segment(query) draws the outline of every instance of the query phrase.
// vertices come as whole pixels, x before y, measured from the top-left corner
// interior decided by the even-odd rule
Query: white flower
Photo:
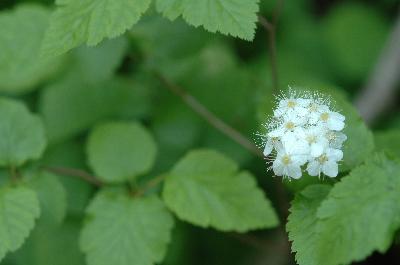
[[[263,139],[265,144],[263,153],[266,157],[272,154],[273,160],[272,169],[276,175],[281,176],[298,179],[302,176],[302,170],[307,170],[310,175],[317,176],[324,174],[330,177],[334,177],[338,175],[338,163],[343,157],[342,147],[344,142],[347,138],[345,134],[341,132],[345,125],[345,117],[339,113],[331,109],[331,105],[329,100],[316,93],[305,93],[301,96],[291,92],[290,96],[281,98],[278,103],[278,107],[274,110],[274,115],[265,126],[268,130]]]
[[[343,158],[343,154],[342,150],[327,148],[323,154],[309,161],[307,168],[307,172],[312,176],[318,176],[322,173],[330,177],[336,177],[338,174],[338,164],[337,162],[341,160]]]
[[[337,131],[341,131],[344,127],[345,123],[344,125],[345,118],[344,116],[336,112],[330,111],[325,111],[321,113],[319,118],[322,123],[326,124],[329,129],[332,130]]]
[[[267,141],[266,141],[263,153],[265,157],[266,157],[271,154],[271,153],[274,148],[276,149],[281,148],[280,146],[281,144],[280,139],[277,137],[267,137]]]
[[[286,114],[294,113],[297,115],[304,116],[308,113],[307,107],[310,103],[310,100],[306,99],[299,98],[297,99],[292,97],[287,99],[282,99],[279,103],[278,107],[274,112],[274,116],[277,117],[281,117]]]
[[[306,119],[304,116],[300,116],[293,112],[289,112],[281,117],[281,125],[277,128],[274,130],[268,133],[269,138],[270,137],[281,137],[287,133],[288,132],[293,132],[298,126],[302,126],[306,123]]]
[[[305,164],[307,161],[307,157],[303,155],[299,155],[291,154],[285,151],[286,150],[281,150],[283,151],[277,153],[277,156],[273,163],[272,167],[275,174],[275,175],[280,176],[285,176],[296,179],[300,178],[302,175],[301,166]]]
[[[295,128],[292,132],[288,132],[284,135],[283,135],[281,139],[282,145],[285,149],[286,150],[291,150],[290,152],[294,154],[303,155],[308,155],[310,151],[310,146],[307,141],[305,137],[306,133],[304,129],[300,127]]]
[[[329,146],[329,142],[327,138],[325,137],[326,133],[326,132],[325,128],[316,126],[312,126],[305,130],[304,140],[305,139],[306,140],[310,147],[310,155],[313,157],[317,157],[321,155],[322,155],[323,151]]]
[[[325,136],[328,141],[330,146],[333,148],[339,149],[342,148],[343,143],[347,140],[347,136],[344,133],[336,131],[328,131]]]

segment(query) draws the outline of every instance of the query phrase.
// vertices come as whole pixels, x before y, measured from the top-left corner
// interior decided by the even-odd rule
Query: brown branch
[[[159,176],[154,178],[150,180],[141,188],[133,195],[139,197],[141,196],[151,189],[155,187],[165,180],[166,175],[161,175]]]
[[[268,37],[268,51],[270,60],[272,84],[274,93],[279,94],[279,82],[277,66],[277,60],[276,37],[276,30],[277,24],[283,8],[284,2],[283,0],[277,0],[274,10],[273,14],[272,23],[265,17],[261,15],[258,16],[258,20],[261,25],[267,33]]]
[[[85,181],[98,187],[100,187],[104,186],[104,184],[94,176],[82,170],[78,169],[62,167],[44,167],[45,170],[49,172],[54,173],[58,175],[69,176],[77,177]]]
[[[259,148],[255,144],[250,141],[234,128],[230,126],[220,119],[214,114],[207,109],[207,108],[191,95],[163,75],[159,73],[155,73],[156,77],[173,93],[181,98],[183,102],[215,128],[232,139],[234,141],[255,155],[259,157],[263,157],[263,154]]]
[[[276,40],[276,34],[275,25],[270,22],[264,17],[260,15],[258,16],[259,22],[264,28],[268,34],[268,51],[270,60],[271,70],[271,74],[273,89],[274,93],[278,94],[279,92],[279,83],[278,79],[277,62]]]

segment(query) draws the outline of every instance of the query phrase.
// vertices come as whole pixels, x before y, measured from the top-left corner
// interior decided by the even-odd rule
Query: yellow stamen
[[[316,141],[316,136],[314,135],[310,135],[306,136],[306,139],[309,144],[315,143]]]
[[[291,100],[289,100],[287,104],[288,107],[290,108],[294,108],[296,106],[296,102]]]
[[[285,126],[288,130],[290,130],[294,129],[295,125],[294,123],[289,121],[289,122],[286,123]]]
[[[291,159],[290,156],[286,155],[285,154],[282,158],[282,160],[281,160],[284,165],[289,165],[291,163]]]
[[[320,117],[321,120],[326,122],[329,118],[329,113],[322,113]]]
[[[328,161],[328,159],[326,155],[324,154],[319,157],[318,158],[319,163],[322,164]]]

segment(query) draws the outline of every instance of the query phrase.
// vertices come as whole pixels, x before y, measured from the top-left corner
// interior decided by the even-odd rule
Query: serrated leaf
[[[289,219],[288,228],[290,239],[294,241],[293,250],[297,252],[296,257],[299,264],[316,265],[322,264],[329,265],[347,264],[353,261],[362,260],[376,250],[380,252],[386,251],[390,245],[396,231],[400,226],[400,174],[400,165],[398,161],[392,161],[381,155],[376,155],[363,165],[358,167],[334,186],[324,201],[319,200],[320,206],[315,201],[313,214],[306,213],[308,207],[300,207],[301,199],[293,204],[291,217]],[[315,222],[312,226],[304,226],[300,230],[301,215],[306,215]]]
[[[28,186],[35,190],[37,194],[40,204],[41,211],[41,215],[40,220],[51,224],[60,224],[63,220],[65,216],[66,212],[67,204],[66,192],[62,184],[58,179],[56,175],[50,173],[44,172],[39,172],[28,182]]]
[[[156,9],[169,19],[173,20],[180,16],[181,16],[190,24],[196,27],[202,26],[207,30],[211,32],[220,32],[223,34],[241,38],[247,40],[252,40],[254,37],[257,19],[258,5],[258,0],[205,0],[201,1],[193,0],[156,0]]]
[[[309,186],[297,194],[291,204],[290,213],[286,227],[289,239],[292,243],[291,246],[292,252],[296,252],[296,260],[299,265],[311,265],[310,260],[316,247],[313,248],[309,246],[314,246],[318,242],[315,233],[318,220],[316,216],[318,208],[323,200],[328,194],[332,186],[317,184]]]
[[[45,59],[39,56],[39,52],[41,43],[48,20],[50,15],[47,9],[39,5],[27,4],[22,4],[13,10],[0,12],[0,91],[15,94],[19,94],[34,89],[36,85],[53,74],[60,64],[60,58]]]
[[[98,177],[107,182],[121,182],[132,179],[137,176],[148,172],[153,166],[157,150],[155,142],[151,134],[143,126],[138,123],[132,122],[109,122],[95,127],[91,133],[88,140],[87,147],[88,160],[90,165]]]
[[[13,100],[0,97],[0,166],[19,166],[28,160],[40,158],[46,146],[46,141],[44,127],[40,118],[32,113],[20,102]]]
[[[0,260],[4,258],[5,254],[8,252],[17,250],[23,243],[34,226],[35,219],[39,217],[40,212],[39,203],[35,192],[25,187],[20,186],[18,187],[5,187],[0,190]]]
[[[217,229],[225,231],[237,231],[242,232],[254,229],[267,228],[276,226],[278,223],[277,217],[269,201],[257,186],[254,177],[247,172],[238,172],[238,166],[231,160],[219,153],[209,150],[197,150],[189,153],[177,163],[167,177],[165,183],[163,193],[163,197],[168,207],[181,219],[202,227],[206,227],[210,226]]]
[[[151,0],[125,0],[121,1],[107,0],[71,0],[67,1],[56,1],[57,7],[50,20],[50,25],[46,32],[42,48],[44,54],[49,55],[57,55],[62,54],[73,48],[85,43],[90,46],[94,46],[106,38],[113,38],[122,34],[134,24],[138,21],[141,16],[148,8],[150,4]]]
[[[82,251],[86,254],[88,265],[150,265],[161,262],[166,252],[167,246],[170,240],[170,233],[173,226],[173,221],[172,217],[165,207],[162,201],[155,196],[136,198],[120,192],[103,191],[98,194],[87,209],[88,219],[81,233],[80,244]]]

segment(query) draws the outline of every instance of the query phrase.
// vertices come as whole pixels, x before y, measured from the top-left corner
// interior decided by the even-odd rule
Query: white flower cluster
[[[347,139],[346,135],[341,132],[345,125],[345,117],[339,113],[331,110],[330,101],[315,93],[311,94],[300,95],[290,92],[289,96],[280,97],[277,108],[274,111],[274,115],[266,125],[268,131],[264,138],[264,156],[268,157],[272,154],[273,159],[272,168],[275,175],[298,179],[302,176],[302,169],[307,170],[308,174],[312,176],[321,176],[321,173],[331,177],[336,177],[338,174],[338,163],[343,157],[342,146],[343,142]]]

